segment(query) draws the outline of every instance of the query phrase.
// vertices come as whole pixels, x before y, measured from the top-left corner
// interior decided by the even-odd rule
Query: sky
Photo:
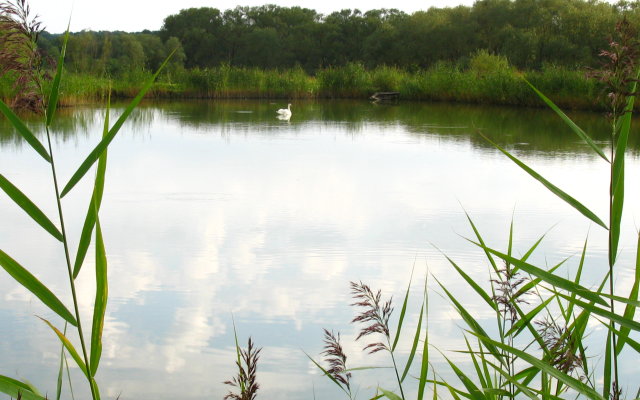
[[[387,0],[280,0],[245,0],[239,2],[235,0],[120,0],[28,0],[33,15],[37,14],[47,30],[52,33],[64,32],[71,14],[71,31],[92,30],[122,31],[133,32],[145,30],[159,30],[165,17],[177,13],[182,9],[196,7],[213,7],[222,10],[231,9],[237,6],[259,6],[265,4],[274,4],[286,7],[299,6],[312,9],[324,14],[348,8],[364,11],[383,8],[395,8],[410,13],[420,10],[426,10],[431,7],[450,7],[460,5],[472,5],[475,0],[396,0],[391,2]]]

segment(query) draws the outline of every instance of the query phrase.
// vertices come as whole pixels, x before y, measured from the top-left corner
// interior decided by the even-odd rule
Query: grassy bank
[[[147,96],[154,98],[261,98],[279,99],[344,98],[366,99],[376,91],[398,91],[402,100],[422,100],[524,106],[544,106],[523,80],[523,76],[564,108],[593,110],[600,109],[601,90],[599,84],[594,80],[586,78],[584,71],[571,70],[551,67],[538,71],[521,72],[508,68],[500,68],[485,70],[481,68],[438,65],[427,70],[409,71],[391,67],[382,67],[367,69],[360,64],[350,64],[345,66],[320,70],[313,77],[301,69],[281,70],[268,70],[222,66],[214,68],[185,70],[169,72],[162,75]],[[61,88],[61,104],[66,106],[105,100],[110,87],[115,98],[132,98],[141,88],[140,82],[146,81],[152,74],[141,71],[135,71],[117,79],[81,74],[67,73]],[[0,95],[6,100],[11,96],[10,82],[0,81]]]

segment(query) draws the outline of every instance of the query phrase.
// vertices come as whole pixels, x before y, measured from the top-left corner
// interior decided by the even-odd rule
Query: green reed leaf
[[[481,341],[486,345],[489,344],[506,351],[512,354],[549,375],[562,382],[569,387],[591,399],[606,400],[601,395],[581,381],[570,376],[549,365],[545,362],[538,359],[534,356],[526,352],[505,344],[493,340],[485,336],[478,336]],[[472,334],[477,335],[472,332]]]
[[[46,323],[54,332],[58,337],[61,342],[72,357],[78,366],[88,379],[90,379],[86,366],[82,359],[74,347],[72,343],[68,340],[64,334],[55,327],[47,320],[43,318],[39,317],[42,321]]]
[[[612,333],[610,329],[607,334],[606,346],[605,351],[604,361],[603,376],[603,397],[609,400],[610,396],[612,379],[612,358],[611,345]],[[609,328],[613,325],[609,324]]]
[[[380,387],[377,388],[382,392],[384,396],[391,400],[402,400],[402,398],[396,394],[390,391],[388,391]]]
[[[545,186],[550,191],[570,205],[586,217],[606,229],[608,229],[607,225],[589,209],[574,198],[554,185],[524,163],[512,155],[500,146],[489,139],[481,133],[479,133],[482,137],[498,150],[504,154],[515,163],[531,176]]]
[[[37,395],[42,396],[42,394],[31,382],[26,379],[23,378],[23,383],[29,388],[31,392]]]
[[[525,294],[537,286],[543,280],[540,278],[535,278],[526,283],[518,289],[515,295],[514,293],[514,298],[517,298],[522,295]],[[568,257],[548,270],[549,273],[553,273],[561,266],[568,261]],[[514,271],[518,269],[514,267]],[[520,260],[523,261],[525,260]]]
[[[554,286],[569,291],[589,300],[602,305],[607,306],[607,302],[601,297],[599,293],[593,292],[584,287],[564,278],[558,276],[513,257],[507,255],[477,243],[478,246],[482,247],[491,253],[502,259],[515,265],[526,272],[537,277]]]
[[[19,117],[15,115],[11,109],[0,99],[0,110],[11,123],[18,132],[31,146],[35,150],[48,162],[51,163],[51,158],[49,154],[45,148],[39,140],[35,136]]]
[[[588,236],[584,243],[578,268],[574,281],[575,284],[579,284],[583,270],[584,262],[586,258],[586,253],[588,242]],[[567,314],[565,319],[565,323],[567,323],[569,318],[572,314],[574,303],[569,301],[569,305],[567,310]],[[572,294],[571,298],[575,298],[575,294]]]
[[[62,384],[64,372],[64,359],[65,361],[64,354],[64,345],[61,344],[60,357],[60,361],[58,373],[57,377],[56,400],[60,400],[61,396],[62,388]],[[65,322],[63,334],[66,336],[67,327],[67,323]]]
[[[479,242],[484,246],[484,241],[473,221],[465,209],[465,214]],[[495,273],[497,274],[499,270],[499,269],[495,261],[491,255],[491,254],[485,251],[485,254],[487,258],[491,264]]]
[[[624,202],[625,159],[625,155],[631,126],[632,113],[635,100],[635,94],[628,97],[624,115],[621,117],[619,130],[615,136],[616,142],[611,178],[611,210],[610,231],[609,262],[612,267],[615,263],[620,236],[620,228]],[[631,89],[631,93],[635,93],[637,85],[635,81]],[[639,74],[636,79],[640,76]]]
[[[62,242],[63,240],[63,235],[53,223],[29,198],[0,173],[0,188],[39,225],[57,239]]]
[[[460,275],[475,292],[493,309],[497,311],[498,310],[498,306],[492,298],[488,295],[484,289],[483,289],[468,275],[451,259],[447,256],[443,254],[445,257],[456,270]]]
[[[469,392],[470,398],[476,400],[486,400],[486,396],[484,396],[483,392],[479,389],[467,375],[463,373],[461,369],[456,366],[450,359],[443,355],[443,356],[462,383]]]
[[[420,373],[418,385],[418,400],[423,400],[427,382],[428,378],[429,355],[429,351],[428,316],[428,305],[427,278],[425,278],[424,297],[424,301],[423,301],[425,313],[425,318],[427,322],[425,324],[425,335],[423,344]],[[436,391],[436,386],[434,383],[434,394]]]
[[[607,162],[610,162],[604,153],[602,149],[577,125],[558,107],[548,98],[530,83],[530,82],[523,78],[524,80],[545,103],[570,127],[572,131],[578,135],[581,139],[591,147],[591,149]]]
[[[540,400],[526,385],[518,381],[517,377],[514,377],[509,373],[501,368],[497,365],[487,360],[485,361],[492,366],[493,370],[496,371],[504,377],[507,381],[515,386],[518,390],[518,391],[522,393],[528,397],[533,400]],[[510,393],[506,395],[507,398],[514,397]],[[482,353],[481,356],[484,360],[485,358]]]
[[[75,318],[58,298],[43,284],[34,276],[17,262],[0,249],[0,264],[15,280],[41,300],[49,308],[71,324],[77,327],[77,322]]]
[[[89,247],[93,230],[96,222],[96,213],[99,212],[102,200],[104,188],[107,160],[107,150],[99,157],[98,165],[94,187],[91,199],[83,226],[76,255],[73,271],[73,279],[77,278],[81,269]],[[107,107],[103,130],[103,139],[108,133],[109,120],[110,112],[110,93],[107,102]]]
[[[531,246],[523,256],[521,259],[522,261],[526,261],[540,244],[547,234],[545,233]],[[515,269],[514,273],[518,271],[516,270]]]
[[[337,385],[343,391],[351,398],[351,396],[347,389],[338,381],[327,371],[318,363],[310,356],[305,352],[303,351],[306,356],[315,364],[317,368],[321,370],[326,377],[327,377]]]
[[[411,350],[400,381],[402,383],[405,379],[408,373],[415,356],[421,332],[424,310],[424,303],[421,308],[419,319]]]
[[[410,290],[415,264],[412,270],[409,282],[404,299],[400,314],[393,344],[391,350],[393,352],[397,346],[400,336],[406,311]]]
[[[111,128],[108,133],[94,149],[90,153],[65,186],[61,193],[61,197],[65,196],[82,178],[99,158],[109,145],[121,128],[132,112],[137,106],[147,92],[152,86],[158,76],[173,54],[172,52],[153,75],[145,84],[137,95],[126,108],[125,110]]]
[[[0,392],[4,393],[8,395],[12,398],[21,398],[25,400],[45,400],[45,398],[38,394],[33,392],[29,385],[14,379],[1,375],[0,376]]]
[[[506,333],[505,336],[508,337],[512,335],[516,336],[520,334],[524,328],[526,328],[541,311],[545,309],[548,305],[556,296],[551,296],[546,299],[540,304],[523,316],[520,316],[517,320]]]
[[[640,331],[640,323],[635,321],[632,319],[626,318],[622,315],[616,314],[608,310],[597,307],[593,304],[586,303],[578,299],[572,299],[568,296],[561,293],[557,293],[559,296],[564,298],[569,301],[573,301],[575,304],[583,309],[612,321],[622,326],[622,327],[626,327],[634,331]]]
[[[104,320],[106,311],[108,294],[107,259],[99,218],[96,218],[96,259],[95,263],[96,273],[96,295],[95,299],[91,339],[90,370],[92,378],[96,374],[98,367],[102,351],[102,336],[104,325]]]
[[[492,388],[492,384],[490,374],[485,374],[483,367],[482,369],[479,363],[475,353],[471,347],[469,342],[466,336],[464,336],[465,343],[467,348],[467,352],[463,352],[469,355],[475,370],[477,378],[479,381],[480,385],[485,393],[487,393],[487,389]],[[480,350],[481,353],[481,347]]]
[[[637,248],[634,284],[628,297],[630,301],[637,302],[640,289],[640,233],[637,240]],[[629,338],[630,329],[625,327],[621,327],[616,348],[616,354],[620,354],[624,346],[627,342]],[[634,304],[627,304],[623,315],[625,319],[633,320],[634,318],[637,306]]]
[[[473,318],[469,312],[467,312],[465,307],[456,300],[455,296],[452,295],[440,281],[436,277],[436,281],[446,294],[453,303],[457,311],[470,328],[479,335],[488,336],[480,324]],[[495,358],[502,362],[503,360],[502,356],[495,347],[485,344],[487,348],[492,354]]]
[[[47,106],[46,115],[46,127],[50,126],[53,120],[58,103],[60,84],[63,71],[64,61],[66,54],[67,45],[69,38],[69,29],[70,21],[69,21],[58,60],[56,73],[53,80]]]

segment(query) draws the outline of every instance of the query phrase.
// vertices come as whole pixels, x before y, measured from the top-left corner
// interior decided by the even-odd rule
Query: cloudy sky
[[[425,10],[432,6],[443,7],[461,5],[472,5],[475,0],[396,0],[392,2],[385,0],[274,0],[246,0],[242,1],[232,0],[117,0],[29,0],[33,14],[38,14],[49,32],[59,33],[65,30],[71,14],[71,31],[90,30],[105,30],[140,31],[145,29],[156,30],[160,28],[165,17],[176,13],[185,8],[209,6],[223,10],[239,6],[256,6],[266,4],[276,4],[282,6],[300,6],[313,9],[325,14],[345,8],[357,8],[362,11],[381,8],[396,8],[409,13],[419,10]]]

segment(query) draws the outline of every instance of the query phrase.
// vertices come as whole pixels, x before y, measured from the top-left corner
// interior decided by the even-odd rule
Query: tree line
[[[350,63],[360,63],[368,68],[384,65],[410,70],[426,69],[441,64],[466,68],[473,54],[481,50],[506,58],[510,64],[520,69],[535,70],[548,65],[571,68],[597,67],[600,50],[606,48],[617,21],[624,16],[635,26],[640,26],[640,0],[624,1],[612,4],[597,0],[478,0],[473,5],[448,8],[433,8],[408,14],[395,9],[381,9],[364,12],[348,9],[324,15],[308,8],[267,5],[256,7],[238,7],[224,11],[209,7],[185,9],[165,18],[162,28],[155,32],[147,31],[135,33],[82,31],[71,35],[68,45],[67,69],[81,73],[119,75],[141,70],[154,70],[171,51],[177,49],[172,61],[172,68],[208,68],[223,65],[272,69],[300,67],[309,73],[325,68],[343,66]],[[45,33],[40,36],[40,45],[45,53],[55,57],[63,36]]]

